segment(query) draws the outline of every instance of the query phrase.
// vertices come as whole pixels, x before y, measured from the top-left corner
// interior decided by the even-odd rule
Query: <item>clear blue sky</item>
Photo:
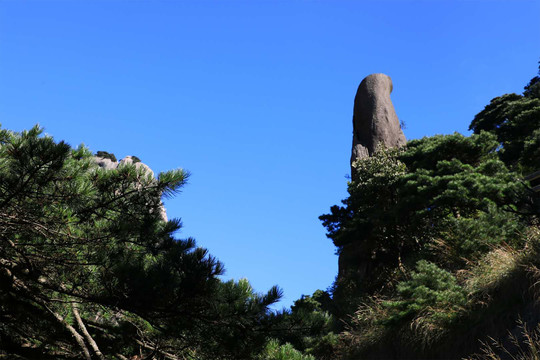
[[[398,116],[407,123],[406,136],[410,139],[439,133],[466,132],[471,119],[495,96],[519,91],[536,74],[540,51],[540,1],[435,1],[200,1],[0,1],[0,121],[5,129],[23,130],[39,122],[50,134],[75,146],[84,142],[92,151],[105,150],[122,157],[135,154],[157,172],[182,167],[193,174],[182,194],[166,203],[169,217],[181,217],[185,225],[179,237],[192,236],[225,264],[227,278],[248,278],[258,292],[278,283],[286,294],[279,306],[288,306],[301,295],[329,287],[337,273],[337,258],[318,217],[345,197],[351,142],[353,99],[359,82],[370,73],[383,72],[392,77],[395,86],[392,97]]]

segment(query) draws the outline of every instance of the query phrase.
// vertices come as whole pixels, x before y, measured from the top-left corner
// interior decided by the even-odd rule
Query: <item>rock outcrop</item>
[[[354,164],[356,160],[372,156],[380,145],[389,148],[402,146],[406,144],[406,139],[403,133],[397,116],[390,98],[393,87],[391,78],[384,74],[373,74],[366,77],[359,85],[355,98],[353,116],[353,141],[351,159],[351,178],[355,180],[355,171]],[[354,279],[355,286],[362,284],[363,279],[370,277],[374,270],[375,264],[373,260],[368,238],[358,241],[347,244],[340,249],[338,268],[338,285],[349,279]],[[342,287],[352,286],[349,284]]]
[[[390,77],[384,74],[370,74],[360,83],[355,97],[353,115],[353,141],[351,159],[351,175],[354,179],[354,171],[352,165],[357,159],[371,156],[375,151],[380,143],[386,147],[396,147],[405,145],[406,139],[401,129],[400,123],[393,106],[390,95],[393,89],[392,81]]]
[[[144,174],[154,176],[154,172],[145,164],[139,161],[137,157],[131,156],[127,156],[118,162],[112,160],[110,157],[94,156],[94,159],[97,165],[101,168],[108,170],[116,169],[116,168],[130,164],[134,164],[137,169],[144,169]],[[166,221],[168,220],[165,208],[161,203],[160,210],[160,214],[163,220]]]

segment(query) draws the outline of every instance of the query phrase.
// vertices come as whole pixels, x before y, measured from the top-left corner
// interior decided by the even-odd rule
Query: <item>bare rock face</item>
[[[401,129],[400,123],[390,98],[390,94],[393,90],[393,86],[391,78],[383,73],[368,75],[360,84],[357,91],[354,103],[353,120],[353,141],[351,158],[351,174],[354,175],[354,170],[352,164],[358,159],[370,156],[375,152],[378,145],[381,144],[388,148],[393,147],[398,147],[406,144],[406,139]]]
[[[107,170],[111,170],[117,168],[118,164],[116,161],[114,161],[110,160],[112,159],[95,156],[94,157],[94,158],[96,162],[99,167]]]

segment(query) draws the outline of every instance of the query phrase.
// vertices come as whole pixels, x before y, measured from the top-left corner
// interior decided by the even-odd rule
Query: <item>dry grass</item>
[[[458,276],[462,279],[464,287],[470,295],[479,299],[488,300],[491,293],[504,282],[511,278],[514,273],[519,269],[522,256],[519,252],[507,246],[502,246],[494,249],[488,253],[469,269],[460,271]]]
[[[397,349],[403,356],[416,357],[451,357],[458,358],[466,353],[481,352],[467,359],[474,360],[540,360],[540,326],[531,331],[522,320],[515,325],[515,319],[521,314],[533,327],[540,322],[536,317],[525,315],[527,309],[534,309],[533,314],[538,313],[534,304],[534,299],[540,306],[540,230],[531,227],[523,235],[526,245],[518,250],[504,244],[496,246],[479,259],[472,261],[463,260],[467,267],[454,273],[459,283],[467,291],[467,303],[460,307],[443,307],[432,304],[422,309],[411,318],[399,323],[390,323],[384,321],[392,316],[391,311],[385,304],[392,298],[373,297],[360,306],[353,319],[351,328],[341,334],[342,354],[349,354],[342,357],[349,359],[368,356],[380,357],[392,353],[392,349]],[[493,338],[505,338],[505,329],[511,329],[503,342],[497,341]],[[494,336],[483,341],[479,350],[480,341],[488,335]]]
[[[519,332],[517,335],[509,331],[507,340],[504,342],[489,338],[491,344],[483,342],[482,354],[476,354],[466,360],[536,360],[540,360],[540,323],[534,330],[530,330],[524,322],[520,318],[517,325]]]

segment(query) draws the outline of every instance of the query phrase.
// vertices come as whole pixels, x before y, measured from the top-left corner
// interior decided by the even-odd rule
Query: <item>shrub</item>
[[[456,279],[452,274],[445,270],[440,268],[435,264],[424,260],[419,260],[416,266],[416,272],[411,273],[411,279],[398,284],[397,289],[400,299],[387,301],[382,304],[392,310],[386,322],[390,323],[413,317],[419,313],[428,310],[434,320],[450,321],[465,304],[467,300],[465,290],[458,284]],[[437,308],[437,312],[432,310]]]
[[[95,155],[95,156],[103,158],[109,159],[114,162],[117,162],[117,160],[116,156],[112,153],[111,153],[104,151],[97,151]]]
[[[259,355],[258,359],[261,360],[316,360],[313,356],[309,355],[305,355],[300,352],[294,348],[291,344],[287,343],[283,345],[280,345],[278,340],[272,338],[267,344],[263,352]]]

